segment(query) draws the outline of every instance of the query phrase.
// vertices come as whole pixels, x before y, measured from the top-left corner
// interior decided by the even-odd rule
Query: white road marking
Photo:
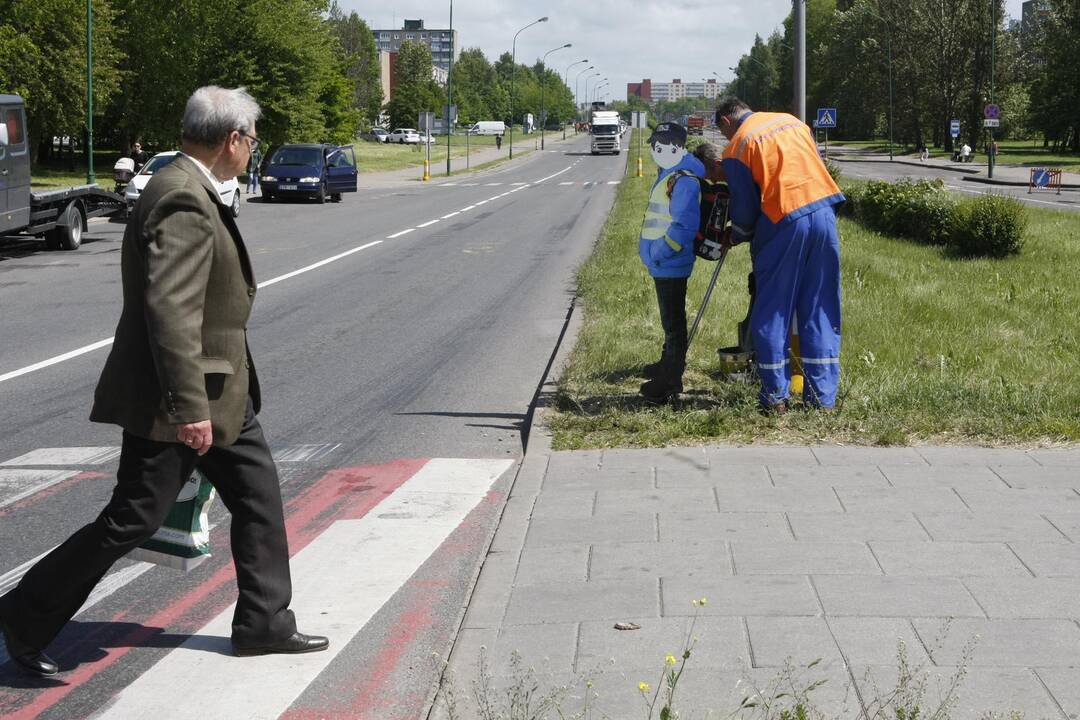
[[[0,383],[74,358],[101,348],[106,347],[112,344],[114,338],[110,337],[54,357],[4,374],[0,375]]]
[[[477,201],[476,205],[479,206],[487,203],[490,200],[488,200]]]
[[[565,181],[558,184],[561,186],[567,186],[575,184],[573,181]]]
[[[441,219],[447,219],[455,216],[461,213],[459,212],[461,211],[455,211],[441,217]]]
[[[513,186],[523,186],[527,184],[528,183],[520,182],[515,182],[510,184]]]
[[[570,170],[573,166],[568,166],[562,170],[555,173],[539,180],[535,180],[533,184],[537,184],[553,178],[558,176]]]
[[[325,457],[341,447],[341,443],[326,443],[322,444],[304,444],[287,447],[273,452],[273,460],[278,463],[290,463],[309,462],[321,459]]]
[[[462,208],[460,212],[466,212],[476,207],[475,203],[474,205],[470,205],[463,208]]]
[[[506,194],[511,194],[523,190],[527,189],[532,186],[528,184],[524,184],[521,186],[516,188],[508,193]]]
[[[11,460],[0,463],[0,466],[67,466],[100,465],[119,457],[121,448],[113,445],[103,447],[79,447],[39,448]]]
[[[504,183],[498,182],[494,182],[490,183],[486,183],[486,186],[500,186]]]
[[[349,256],[355,253],[379,244],[383,241],[377,240],[357,247],[334,256],[325,259],[299,269],[271,279],[258,284],[258,288],[261,289],[326,265]]]
[[[19,469],[0,469],[0,508],[8,506],[49,487],[78,474],[78,470],[41,470]]]
[[[459,184],[455,182],[446,182],[441,184],[441,185],[447,187],[452,186],[456,186]]]
[[[327,635],[331,643],[327,651],[302,656],[272,655],[239,659],[230,655],[231,606],[122,690],[97,718],[170,717],[178,707],[190,706],[193,688],[198,688],[198,715],[210,718],[271,718],[280,716],[336,657],[369,620],[483,499],[494,481],[513,464],[510,460],[433,459],[361,519],[337,521],[290,560],[294,584],[293,606],[301,609],[304,632]]]
[[[620,184],[620,181],[608,181],[607,185],[616,185]]]
[[[418,228],[424,228],[439,222],[439,218],[432,220],[416,226]]]
[[[462,183],[462,186],[469,187],[474,187],[479,185],[479,183]]]
[[[400,237],[413,231],[416,228],[410,228],[388,236],[387,239],[394,239]]]

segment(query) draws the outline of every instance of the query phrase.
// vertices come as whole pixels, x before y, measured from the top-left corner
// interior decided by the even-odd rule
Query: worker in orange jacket
[[[764,411],[781,413],[787,410],[790,372],[788,356],[791,319],[797,317],[800,360],[805,379],[804,400],[811,407],[833,408],[837,396],[841,331],[840,260],[835,208],[846,200],[822,162],[807,124],[787,113],[754,112],[742,101],[732,96],[717,103],[716,123],[728,140],[721,162],[728,180],[730,196],[731,244],[749,241],[757,292],[751,312],[750,327],[755,363],[762,387],[759,397]]]

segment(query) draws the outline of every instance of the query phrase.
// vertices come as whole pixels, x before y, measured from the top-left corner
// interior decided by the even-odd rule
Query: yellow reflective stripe
[[[647,212],[663,213],[667,213],[668,209],[668,203],[662,203],[650,202],[647,209]]]
[[[742,140],[734,156],[741,159],[744,151],[748,143],[757,140],[762,132],[771,127],[788,119],[782,115],[779,117],[774,117],[769,121],[762,124],[761,126],[747,132],[746,136]]]
[[[682,249],[682,245],[681,245],[665,234],[664,239],[667,245],[673,249],[677,252],[680,252]]]
[[[643,224],[643,229],[666,228],[670,225],[671,221],[670,218],[665,219],[661,218],[657,218],[653,219],[647,219]]]

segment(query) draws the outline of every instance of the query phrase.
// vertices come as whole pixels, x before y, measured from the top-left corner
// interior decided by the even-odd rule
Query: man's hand
[[[177,440],[197,451],[198,456],[204,455],[210,448],[212,444],[212,425],[210,419],[193,423],[188,423],[177,426]]]

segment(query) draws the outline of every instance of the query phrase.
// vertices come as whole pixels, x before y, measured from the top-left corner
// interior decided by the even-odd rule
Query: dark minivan
[[[357,192],[357,170],[353,146],[339,146],[328,144],[290,144],[280,146],[272,152],[263,167],[260,181],[263,200],[270,201],[288,197],[312,198],[323,204],[328,197],[335,202],[340,202],[342,192]]]

